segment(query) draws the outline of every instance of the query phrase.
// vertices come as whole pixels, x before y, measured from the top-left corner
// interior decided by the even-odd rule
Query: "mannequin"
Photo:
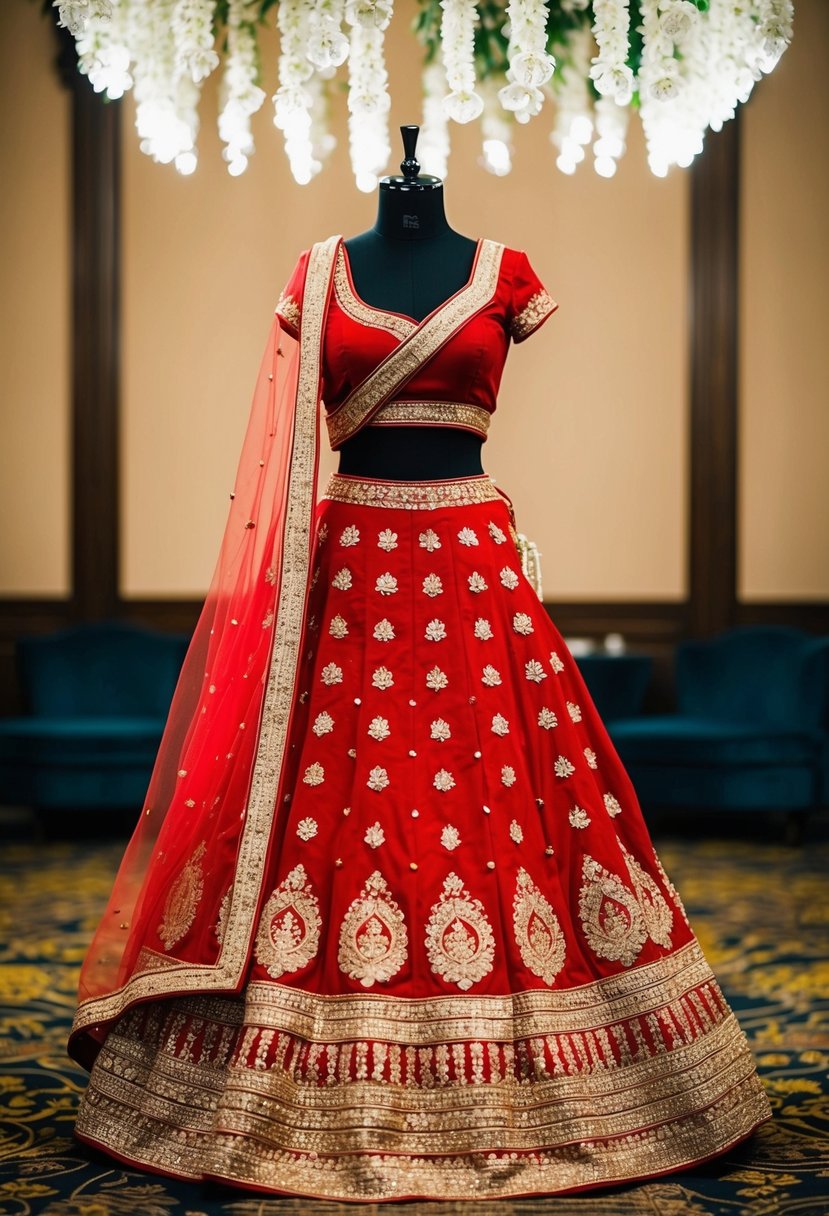
[[[401,126],[405,157],[400,166],[403,176],[390,176],[380,179],[377,218],[372,229],[344,241],[356,292],[366,304],[389,311],[398,312],[419,321],[464,286],[470,276],[478,242],[454,231],[446,220],[442,179],[420,174],[415,149],[419,128],[415,125]],[[481,438],[470,432],[448,427],[416,426],[365,427],[340,448],[339,473],[396,480],[430,480],[481,474]]]

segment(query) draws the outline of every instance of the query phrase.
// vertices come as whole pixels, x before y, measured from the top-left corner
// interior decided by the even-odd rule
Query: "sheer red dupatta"
[[[297,687],[310,582],[319,444],[321,344],[337,238],[312,246],[307,265],[300,336],[295,340],[275,313],[258,373],[218,560],[179,675],[138,824],[124,854],[109,901],[81,969],[78,1006],[69,1042],[69,1054],[89,1068],[111,1022],[133,1003],[193,991],[234,991],[241,985],[249,957],[270,846],[281,829],[279,810],[291,779],[289,735],[298,695]]]

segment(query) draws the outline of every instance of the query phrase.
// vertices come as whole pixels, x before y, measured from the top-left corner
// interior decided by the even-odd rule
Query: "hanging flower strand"
[[[541,87],[552,78],[557,60],[546,51],[547,39],[548,5],[541,0],[511,0],[506,9],[509,25],[508,68],[506,74],[507,83],[498,93],[503,108],[514,113],[518,122],[525,122],[540,112],[544,97]]]
[[[229,0],[228,17],[228,55],[220,89],[219,136],[226,146],[222,154],[228,164],[228,170],[234,177],[243,172],[255,148],[250,125],[250,117],[260,109],[267,95],[257,84],[257,70],[255,26],[257,0]]]
[[[593,0],[594,20],[592,30],[598,49],[598,55],[593,59],[589,75],[600,95],[613,98],[621,105],[627,105],[631,101],[635,84],[632,69],[628,66],[630,17],[628,0]]]
[[[447,116],[458,123],[467,123],[479,117],[483,110],[483,98],[475,91],[474,32],[478,16],[474,0],[441,0],[440,6],[443,11],[441,26],[441,36],[446,82],[450,91],[443,103]]]
[[[348,0],[346,7],[346,22],[351,28],[349,67],[348,119],[350,156],[357,187],[365,193],[376,189],[378,175],[383,172],[390,155],[388,120],[390,101],[383,49],[383,35],[392,17],[392,0]]]
[[[89,23],[102,18],[106,19],[110,17],[112,12],[111,0],[53,0],[54,5],[58,10],[58,25],[67,29],[76,38],[84,34]]]

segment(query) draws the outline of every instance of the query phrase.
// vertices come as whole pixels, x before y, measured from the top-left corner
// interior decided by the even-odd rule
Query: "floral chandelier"
[[[419,0],[414,30],[424,46],[423,115],[418,156],[426,172],[446,177],[451,124],[481,120],[483,166],[497,176],[510,172],[514,128],[537,117],[548,102],[555,106],[551,140],[558,169],[570,175],[592,150],[594,171],[610,178],[623,152],[631,110],[639,110],[651,172],[663,177],[674,164],[686,168],[701,151],[706,129],[718,130],[748,98],[755,82],[773,69],[792,38],[793,0],[482,0]],[[219,132],[229,173],[242,174],[254,150],[250,119],[265,103],[258,34],[264,23],[275,22],[281,38],[273,122],[281,132],[294,180],[305,185],[319,172],[336,141],[328,130],[328,100],[341,66],[347,76],[348,133],[351,164],[358,188],[373,191],[390,158],[388,78],[383,41],[394,12],[391,0],[55,0],[60,21],[76,38],[79,70],[88,76],[95,90],[114,100],[134,88],[140,150],[186,174],[197,168],[198,107],[203,80],[221,68]]]

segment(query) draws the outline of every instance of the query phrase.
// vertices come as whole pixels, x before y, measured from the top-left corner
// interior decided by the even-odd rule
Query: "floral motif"
[[[489,664],[484,667],[482,675],[482,682],[489,686],[497,686],[501,684],[502,680],[500,674],[493,665]]]
[[[510,824],[509,831],[510,838],[517,844],[520,844],[523,840],[524,836],[523,829],[516,819],[513,819]]]
[[[342,922],[339,937],[338,962],[341,971],[353,979],[359,980],[363,987],[370,987],[377,982],[387,982],[399,971],[407,957],[408,935],[403,914],[397,902],[392,898],[387,883],[378,869],[369,876],[360,893],[350,905]]]
[[[372,683],[375,688],[382,690],[389,689],[394,683],[392,672],[386,666],[381,666],[375,669],[372,678]]]
[[[449,724],[443,718],[438,718],[431,723],[430,730],[430,737],[435,740],[444,741],[451,737],[451,732]]]
[[[615,797],[609,793],[603,794],[603,801],[608,813],[612,817],[614,817],[621,813],[622,809],[621,805]]]
[[[336,573],[332,579],[331,585],[335,588],[341,590],[347,590],[351,588],[352,584],[352,575],[350,570],[344,567]]]
[[[513,926],[515,938],[524,963],[532,973],[551,986],[564,965],[566,952],[564,936],[558,919],[549,903],[524,868],[520,867],[518,871],[513,906]]]
[[[514,784],[517,778],[514,767],[505,764],[501,769],[501,780],[504,786],[509,788]]]
[[[519,584],[519,578],[516,572],[511,567],[504,567],[500,572],[500,579],[503,586],[510,590],[514,590]]]
[[[375,823],[368,827],[363,838],[365,842],[373,848],[377,848],[385,842],[385,834],[378,820]]]
[[[373,636],[375,640],[386,642],[393,640],[395,637],[395,631],[393,626],[388,619],[384,618],[376,624],[373,631]]]
[[[263,628],[268,628],[272,625],[274,618],[274,613],[272,609],[268,609],[266,615],[262,620],[261,624]]]
[[[339,542],[342,547],[351,547],[358,544],[360,537],[359,529],[354,525],[350,525],[344,529],[340,536]]]
[[[318,542],[320,546],[324,545],[327,540],[329,532],[328,522],[324,522],[320,527],[318,533]]]
[[[162,919],[156,931],[166,950],[170,950],[184,937],[192,925],[196,915],[197,907],[202,897],[204,888],[204,875],[202,861],[206,848],[206,842],[202,841],[187,861],[170,887],[163,908]]]
[[[439,900],[432,907],[426,929],[426,948],[432,970],[446,981],[465,991],[482,978],[492,969],[495,950],[494,935],[481,900],[472,898],[457,874],[450,872],[445,879]]]
[[[368,787],[374,791],[379,792],[386,788],[390,783],[387,770],[379,765],[371,769],[367,783]]]
[[[671,947],[671,932],[673,921],[673,913],[654,879],[648,874],[620,841],[620,845],[643,917],[648,936],[657,944],[667,949]]]
[[[389,572],[385,572],[378,577],[375,584],[375,590],[383,595],[390,595],[396,593],[398,589],[398,583],[396,578]]]
[[[430,553],[441,547],[441,543],[436,533],[433,529],[428,529],[419,534],[419,545]]]
[[[444,622],[436,618],[434,618],[427,623],[425,634],[426,640],[439,641],[446,638],[446,630]]]
[[[527,680],[539,683],[548,676],[539,660],[529,660],[525,665],[525,673]]]
[[[469,547],[476,546],[479,544],[477,536],[473,529],[464,526],[458,533],[458,539],[462,545]]]
[[[489,588],[483,576],[477,570],[468,576],[468,585],[470,590],[474,593],[479,593]]]
[[[569,700],[565,703],[571,720],[575,723],[582,720],[582,714],[579,705]]]
[[[347,621],[339,614],[338,614],[332,618],[329,627],[329,634],[335,638],[342,639],[348,635]]]
[[[455,780],[451,773],[443,767],[435,775],[433,781],[435,788],[442,792],[446,792],[455,786]]]
[[[534,631],[531,617],[527,613],[521,612],[516,612],[513,617],[513,628],[516,633],[525,636],[531,635]]]
[[[569,823],[575,828],[585,828],[590,824],[591,820],[585,809],[577,805],[569,810]]]
[[[426,683],[429,688],[434,691],[438,691],[447,687],[449,681],[445,673],[437,666],[434,666],[426,675]]]
[[[441,834],[441,843],[447,850],[452,851],[460,845],[461,839],[457,828],[453,825],[447,825],[443,827]]]
[[[502,714],[496,713],[492,718],[491,728],[494,733],[500,736],[504,736],[509,733],[509,722]]]
[[[294,972],[309,962],[317,952],[321,926],[318,900],[313,891],[304,867],[301,863],[292,869],[271,895],[262,912],[255,945],[255,957],[273,979],[277,979],[287,972]]]
[[[369,735],[377,741],[381,741],[389,737],[391,733],[389,723],[387,719],[381,716],[377,716],[372,719],[367,729]]]
[[[234,885],[236,884],[231,884],[222,899],[219,909],[217,920],[214,926],[214,932],[220,947],[224,944],[225,935],[233,897]]]
[[[331,662],[322,669],[321,676],[322,681],[327,685],[332,685],[342,683],[343,675],[342,668],[335,663]]]
[[[323,783],[325,778],[324,768],[320,763],[314,762],[306,768],[302,781],[310,786],[317,786]]]
[[[493,636],[492,628],[489,621],[485,618],[479,617],[476,621],[474,627],[474,636],[480,640],[490,640]]]
[[[585,748],[583,753],[588,765],[592,769],[596,769],[598,766],[597,758],[595,753],[590,747]]]
[[[319,737],[324,735],[333,731],[334,727],[334,719],[328,712],[324,711],[317,715],[312,727],[313,732]]]
[[[312,838],[317,834],[318,828],[317,821],[312,817],[305,817],[298,822],[296,829],[296,833],[302,840],[306,841]]]
[[[379,533],[378,540],[378,546],[385,551],[391,551],[397,548],[398,534],[387,527]]]
[[[564,778],[571,776],[575,770],[574,766],[566,757],[559,755],[555,762],[554,769],[557,776]]]
[[[579,916],[586,940],[597,956],[629,966],[635,961],[647,937],[643,914],[635,895],[623,884],[619,876],[608,871],[589,855],[585,855],[582,868],[583,882],[579,897]]]
[[[553,651],[550,656],[550,661],[553,672],[557,674],[564,670],[565,665],[558,655],[557,652]]]
[[[539,725],[545,729],[552,729],[558,725],[558,720],[555,712],[545,706],[539,712],[537,720]]]
[[[494,521],[490,521],[488,525],[488,529],[491,537],[497,544],[501,544],[505,542],[507,538],[503,531]]]
[[[443,588],[442,581],[436,573],[431,573],[424,578],[422,586],[424,593],[432,598],[443,593]]]

